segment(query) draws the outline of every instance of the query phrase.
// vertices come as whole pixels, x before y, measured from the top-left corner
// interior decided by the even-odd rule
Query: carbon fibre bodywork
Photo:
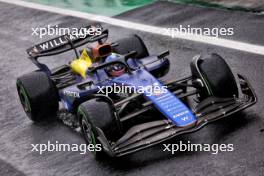
[[[209,97],[200,102],[193,110],[193,113],[196,115],[197,119],[196,123],[183,127],[179,127],[174,124],[171,120],[165,119],[157,120],[133,126],[117,141],[113,143],[109,143],[104,136],[103,132],[99,129],[97,129],[99,134],[98,138],[109,155],[114,156],[121,156],[141,150],[147,148],[165,141],[179,135],[195,132],[208,124],[220,119],[224,118],[244,109],[251,106],[257,102],[257,99],[254,91],[248,81],[244,76],[238,74],[239,82],[242,94],[240,98],[225,98]],[[177,96],[179,98],[183,100],[187,97],[190,97],[200,92],[196,90],[187,92],[180,85],[177,89],[173,91]],[[151,102],[146,102],[144,108],[134,114],[132,113],[120,119],[123,122],[141,114],[154,108]],[[173,84],[181,85],[182,83],[186,83],[193,79],[189,77],[183,79],[171,82],[167,84],[169,86]],[[117,108],[122,104],[116,104]],[[142,96],[141,94],[136,96]],[[125,104],[125,101],[121,102]]]

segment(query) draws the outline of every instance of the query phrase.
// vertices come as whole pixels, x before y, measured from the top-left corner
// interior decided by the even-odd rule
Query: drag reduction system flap
[[[52,39],[36,45],[27,49],[27,52],[30,57],[35,59],[39,57],[45,56],[49,56],[59,54],[78,47],[83,45],[89,42],[94,42],[102,40],[107,38],[108,36],[108,30],[102,28],[101,33],[100,35],[90,35],[86,34],[82,35],[66,34]],[[87,26],[86,29],[88,29],[96,26]]]

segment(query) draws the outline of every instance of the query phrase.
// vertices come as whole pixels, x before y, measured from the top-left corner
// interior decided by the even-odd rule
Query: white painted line
[[[168,33],[164,32],[164,28],[148,25],[132,22],[122,20],[104,16],[98,15],[82,12],[55,7],[28,2],[23,1],[19,0],[0,0],[0,2],[3,2],[20,6],[46,11],[59,14],[77,17],[89,20],[105,23],[120,27],[152,33],[161,35],[170,36]],[[185,35],[180,33],[173,38],[175,38],[193,41],[224,47],[256,54],[264,55],[264,46],[252,44],[247,43],[238,41],[219,38],[207,36],[199,35],[190,35],[192,34]]]

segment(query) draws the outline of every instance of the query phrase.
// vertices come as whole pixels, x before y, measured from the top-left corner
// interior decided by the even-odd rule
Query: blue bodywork
[[[172,121],[175,125],[180,127],[185,126],[192,124],[196,121],[196,117],[195,117],[190,109],[167,89],[154,77],[147,71],[144,69],[140,69],[135,71],[134,71],[132,75],[126,74],[112,80],[112,82],[118,83],[119,84],[131,86],[135,86],[137,88],[145,87],[144,92],[144,97],[148,100],[150,100],[159,111],[166,117]],[[151,94],[149,90],[147,89],[152,89],[152,93]],[[153,91],[155,89],[158,91]]]
[[[94,83],[84,89],[79,89],[76,84],[73,85],[60,90],[59,93],[61,101],[66,109],[71,112],[75,109],[73,105],[79,99],[86,97],[99,91],[98,87],[107,86],[112,86],[115,84],[119,85],[132,86],[137,90],[141,88],[144,95],[145,99],[150,100],[154,105],[162,114],[173,122],[177,126],[181,127],[189,125],[194,123],[198,120],[193,114],[191,110],[155,78],[150,72],[159,67],[163,64],[169,64],[163,61],[153,62],[153,61],[157,60],[157,56],[149,56],[140,60],[136,59],[128,59],[127,62],[129,66],[133,70],[131,74],[125,73],[120,76],[110,78],[104,69],[100,69],[92,74],[87,71],[87,78],[78,82],[79,83],[90,81]],[[106,58],[105,62],[109,62],[120,59],[118,54],[112,54]],[[150,93],[148,89],[155,87],[158,91]],[[145,63],[142,63],[143,60]],[[146,63],[150,63],[149,65]]]

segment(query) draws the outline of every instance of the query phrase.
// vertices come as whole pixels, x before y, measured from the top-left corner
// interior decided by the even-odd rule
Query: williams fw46
[[[175,80],[166,81],[160,78],[168,73],[170,63],[168,59],[169,51],[150,55],[142,39],[136,35],[126,37],[114,42],[107,42],[108,32],[105,28],[100,35],[88,35],[82,39],[68,34],[37,45],[26,50],[30,60],[40,69],[17,78],[17,90],[24,109],[28,117],[35,122],[45,121],[52,118],[57,118],[58,112],[65,111],[73,116],[82,133],[87,144],[101,144],[103,150],[94,152],[96,156],[108,155],[113,157],[120,156],[141,150],[182,134],[194,132],[200,129],[207,124],[242,110],[256,103],[257,99],[255,94],[246,77],[240,74],[234,76],[224,59],[219,54],[212,54],[206,57],[195,56],[190,64],[191,76],[179,79],[174,74]],[[37,60],[41,57],[55,55],[63,53],[72,49],[75,55],[70,63],[52,69]],[[118,86],[134,87],[134,92],[105,93],[102,87]],[[156,91],[151,93],[147,90],[154,87]],[[144,87],[139,92],[138,87]]]

